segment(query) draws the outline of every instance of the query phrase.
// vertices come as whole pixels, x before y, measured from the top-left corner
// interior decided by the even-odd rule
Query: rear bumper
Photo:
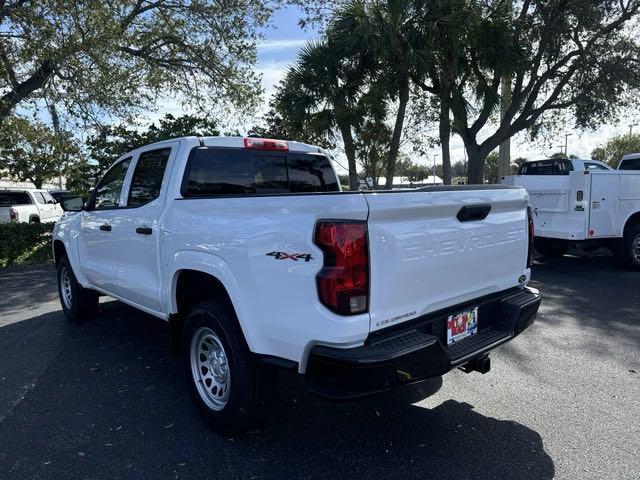
[[[405,325],[383,331],[369,337],[362,347],[344,349],[318,345],[311,350],[306,375],[308,390],[320,396],[336,400],[346,400],[389,390],[395,386],[417,382],[432,377],[439,376],[457,367],[462,367],[485,355],[494,348],[518,335],[532,324],[541,302],[539,291],[528,287],[524,289],[513,290],[430,314]],[[478,333],[452,345],[446,346],[446,320],[450,314],[462,311],[473,306],[479,306]]]

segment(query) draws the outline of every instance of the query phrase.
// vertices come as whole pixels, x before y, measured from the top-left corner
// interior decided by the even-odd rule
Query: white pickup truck
[[[528,191],[534,214],[536,248],[541,254],[551,256],[564,255],[571,244],[581,245],[584,249],[595,249],[603,245],[613,251],[625,267],[634,270],[640,270],[640,171],[624,170],[613,170],[600,162],[590,160],[549,159],[524,163],[515,176],[506,177],[502,182],[507,185],[524,187]]]
[[[0,223],[5,222],[45,223],[50,222],[56,222],[61,216],[63,211],[60,205],[46,190],[34,189],[0,189]]]
[[[62,308],[71,321],[95,314],[100,294],[106,294],[170,323],[174,345],[183,353],[191,395],[211,425],[225,432],[248,429],[262,412],[276,367],[293,369],[305,377],[311,392],[331,399],[346,399],[371,394],[443,374],[456,367],[485,373],[489,368],[488,351],[518,335],[532,323],[540,303],[540,293],[528,287],[533,234],[525,189],[500,186],[431,187],[422,190],[366,193],[342,192],[326,151],[297,142],[251,138],[189,137],[148,145],[119,158],[101,180],[84,206],[80,197],[62,199],[67,211],[54,230],[53,242]]]

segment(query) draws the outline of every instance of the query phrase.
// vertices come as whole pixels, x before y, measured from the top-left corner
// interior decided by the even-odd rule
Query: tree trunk
[[[449,94],[444,92],[440,99],[439,133],[442,153],[443,175],[443,183],[446,185],[450,185],[452,181],[450,151],[450,141],[451,131],[449,111],[450,109]]]
[[[36,190],[37,189],[41,189],[43,184],[43,180],[41,179],[32,179],[31,181],[34,185]]]
[[[472,139],[463,138],[468,158],[468,184],[484,184],[484,167],[486,156],[482,153],[479,145]]]
[[[401,138],[406,109],[409,98],[409,82],[408,75],[402,79],[399,91],[399,105],[389,149],[386,165],[386,183],[385,188],[390,190],[393,186],[393,179],[395,172],[396,161],[400,145]]]
[[[351,130],[351,125],[347,122],[340,122],[339,129],[341,133],[348,162],[349,178],[349,187],[351,191],[356,191],[359,187],[359,181],[357,173],[356,157],[355,152],[355,146]]]

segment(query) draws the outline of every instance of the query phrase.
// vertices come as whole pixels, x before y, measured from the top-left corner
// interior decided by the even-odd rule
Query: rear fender
[[[170,314],[175,314],[179,311],[176,297],[177,289],[177,281],[181,270],[195,270],[213,276],[224,286],[230,298],[245,339],[251,351],[255,351],[255,341],[256,335],[250,324],[245,301],[235,276],[228,265],[221,257],[211,254],[194,251],[179,251],[174,254],[167,269],[170,273],[170,281],[162,287],[162,299],[164,307]]]

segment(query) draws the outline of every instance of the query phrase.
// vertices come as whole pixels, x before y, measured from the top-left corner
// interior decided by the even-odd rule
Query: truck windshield
[[[189,158],[182,187],[183,196],[238,195],[334,192],[339,190],[336,176],[327,157],[321,154],[309,153],[258,151],[231,148],[204,147],[193,149]]]
[[[27,205],[32,203],[27,193],[26,192],[12,191],[0,191],[0,206],[6,206]]]

